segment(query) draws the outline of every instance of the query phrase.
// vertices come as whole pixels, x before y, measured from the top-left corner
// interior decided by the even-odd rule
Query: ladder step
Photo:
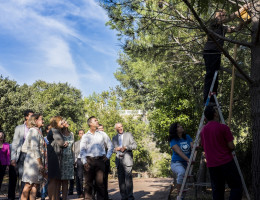
[[[189,191],[191,189],[189,188],[185,188],[184,190],[183,188],[183,193],[185,193]]]
[[[207,182],[203,183],[202,182],[200,183],[186,183],[187,186],[200,186],[211,187],[211,183],[205,183]]]

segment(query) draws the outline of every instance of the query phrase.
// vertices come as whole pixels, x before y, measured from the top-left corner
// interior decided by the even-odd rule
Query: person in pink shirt
[[[223,124],[219,123],[219,115],[217,110],[212,106],[207,106],[204,112],[206,118],[208,122],[203,128],[200,135],[201,139],[201,144],[205,152],[207,162],[207,166],[209,170],[211,181],[213,196],[213,200],[224,200],[225,185],[226,181],[231,190],[229,200],[241,200],[243,191],[242,186],[241,179],[234,161],[233,159],[232,152],[234,150],[235,146],[233,142],[233,136],[228,126]]]
[[[0,189],[1,189],[3,178],[7,169],[9,171],[9,175],[8,194],[8,199],[14,199],[15,197],[15,190],[14,185],[16,180],[15,173],[12,169],[13,168],[9,168],[10,164],[10,146],[9,144],[5,142],[5,135],[3,131],[1,129],[0,132]]]

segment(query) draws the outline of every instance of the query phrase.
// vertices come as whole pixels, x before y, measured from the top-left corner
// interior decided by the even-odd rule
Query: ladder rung
[[[202,182],[200,183],[195,183],[192,185],[197,186],[202,186],[211,187],[211,183],[205,183],[207,182],[203,183]]]
[[[191,190],[189,188],[185,188],[184,190],[183,188],[183,193],[188,192],[188,190]]]

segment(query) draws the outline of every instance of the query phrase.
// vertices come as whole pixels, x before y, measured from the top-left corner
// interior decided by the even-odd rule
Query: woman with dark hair
[[[171,168],[174,174],[176,174],[177,178],[177,189],[179,193],[184,176],[187,165],[191,153],[191,149],[193,145],[191,137],[187,134],[184,131],[183,127],[178,123],[175,123],[170,126],[169,133],[169,137],[168,139],[170,143],[170,146],[173,152],[171,163]]]
[[[67,143],[65,143],[62,135],[61,130],[63,127],[63,120],[61,116],[54,116],[56,117],[52,117],[50,121],[51,129],[48,134],[47,137],[47,141],[48,139],[49,143],[47,147],[48,157],[48,180],[49,178],[48,191],[49,199],[51,200],[55,200],[59,199],[60,194],[61,176],[61,161],[63,156],[62,154],[63,150],[62,149],[67,147]]]
[[[47,153],[47,146],[45,142],[40,128],[44,125],[42,115],[38,114],[33,114],[29,119],[28,123],[29,131],[25,141],[22,147],[22,151],[27,153],[24,162],[24,169],[23,173],[22,180],[25,184],[21,197],[21,200],[27,200],[29,196],[31,200],[36,199],[36,195],[37,189],[42,182],[43,182],[43,178],[46,174],[46,170],[44,166],[45,164]]]
[[[73,133],[69,131],[69,125],[67,121],[63,119],[63,123],[62,134],[64,140],[67,145],[65,149],[64,147],[62,150],[62,154],[61,165],[60,170],[61,168],[61,178],[62,194],[62,198],[63,200],[67,200],[68,190],[68,181],[74,179],[74,157],[72,149],[72,147],[74,143],[74,137]],[[73,194],[73,190],[72,188],[72,192]]]

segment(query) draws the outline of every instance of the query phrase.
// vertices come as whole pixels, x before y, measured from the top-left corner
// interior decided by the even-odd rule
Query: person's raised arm
[[[230,15],[225,17],[223,20],[221,20],[222,23],[226,23],[231,21],[235,19],[236,17],[241,18],[241,14],[244,10],[248,10],[251,6],[251,4],[244,4],[241,8]]]

